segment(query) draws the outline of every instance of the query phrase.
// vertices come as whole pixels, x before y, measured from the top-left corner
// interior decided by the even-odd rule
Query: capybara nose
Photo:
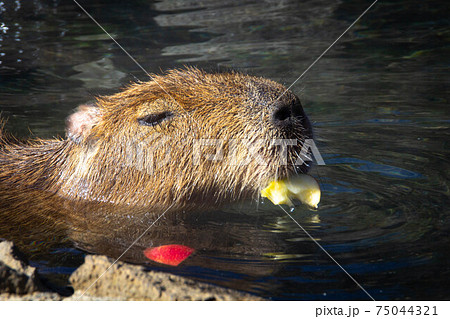
[[[272,115],[271,120],[273,124],[278,128],[285,130],[290,130],[296,127],[300,127],[305,138],[310,138],[312,135],[312,130],[311,125],[308,118],[305,113],[299,100],[288,103],[284,103],[280,101],[275,102],[272,106]]]
[[[292,102],[287,104],[280,101],[278,101],[273,104],[272,109],[272,121],[274,125],[281,128],[287,126],[292,125],[293,119],[301,120],[306,117],[306,116],[299,101]]]
[[[279,104],[275,106],[273,113],[273,121],[276,126],[285,126],[289,122],[292,115],[292,111],[290,105]]]

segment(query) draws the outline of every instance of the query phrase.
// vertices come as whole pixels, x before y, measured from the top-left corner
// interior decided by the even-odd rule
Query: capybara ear
[[[80,143],[84,139],[89,136],[92,128],[100,121],[101,113],[98,107],[92,104],[83,104],[78,107],[76,112],[69,116],[66,121],[66,131],[67,137],[76,143]]]

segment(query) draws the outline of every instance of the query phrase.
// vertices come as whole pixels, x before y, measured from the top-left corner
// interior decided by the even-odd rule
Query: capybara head
[[[193,68],[174,70],[164,75],[154,76],[150,81],[133,84],[121,92],[111,96],[99,97],[94,105],[82,105],[67,120],[67,138],[59,151],[64,157],[59,168],[57,185],[53,189],[60,195],[71,198],[152,207],[167,207],[175,202],[175,206],[185,209],[192,207],[218,205],[224,202],[254,195],[272,179],[286,177],[297,172],[305,172],[307,164],[298,165],[297,159],[304,141],[312,137],[311,126],[297,97],[280,84],[267,79],[232,72],[218,73],[209,73]]]

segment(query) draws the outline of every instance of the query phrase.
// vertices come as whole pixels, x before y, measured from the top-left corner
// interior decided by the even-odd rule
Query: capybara
[[[234,72],[210,73],[194,68],[168,71],[165,75],[154,75],[150,81],[132,84],[118,94],[98,97],[94,105],[83,105],[67,119],[66,139],[19,141],[0,131],[0,185],[3,192],[12,188],[22,190],[31,189],[53,194],[63,199],[114,204],[143,208],[153,212],[161,212],[168,208],[187,210],[219,206],[223,203],[254,196],[271,180],[307,170],[307,164],[296,165],[304,140],[312,137],[311,125],[302,108],[299,98],[280,84],[267,79]],[[282,139],[295,140],[295,144],[283,145]]]

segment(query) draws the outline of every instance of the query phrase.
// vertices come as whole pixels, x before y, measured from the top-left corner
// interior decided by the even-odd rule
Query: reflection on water
[[[318,211],[312,212],[300,207],[293,214],[294,218],[377,299],[448,299],[450,267],[447,251],[449,246],[449,175],[448,46],[449,35],[445,1],[379,2],[293,89],[300,97],[315,126],[316,141],[327,165],[313,168],[312,174],[318,178],[323,189],[322,202]],[[132,1],[125,3],[99,0],[81,3],[150,73],[188,63],[206,67],[225,66],[267,77],[289,85],[369,4],[364,1],[343,1],[330,3],[325,1],[215,1]],[[161,220],[124,256],[125,260],[278,299],[366,299],[365,295],[305,234],[283,211],[269,203],[247,202],[219,211],[194,214],[177,214]],[[75,107],[99,94],[112,92],[122,84],[146,77],[139,68],[70,1],[2,1],[0,7],[0,88],[2,116],[9,118],[7,128],[19,136],[27,136],[29,127],[36,136],[47,137],[64,134],[64,119]],[[41,194],[15,194],[35,209],[36,220],[23,222],[17,227],[17,219],[7,218],[11,203],[4,197],[0,205],[2,217],[0,237],[14,239],[29,255],[42,272],[51,276],[65,276],[82,262],[82,251],[119,256],[156,216],[138,220],[121,208],[78,206],[52,199],[52,209],[28,202],[40,199]],[[178,268],[151,265],[141,253],[145,247],[167,243],[186,244],[198,251]],[[71,217],[62,222],[53,217],[62,212]]]

